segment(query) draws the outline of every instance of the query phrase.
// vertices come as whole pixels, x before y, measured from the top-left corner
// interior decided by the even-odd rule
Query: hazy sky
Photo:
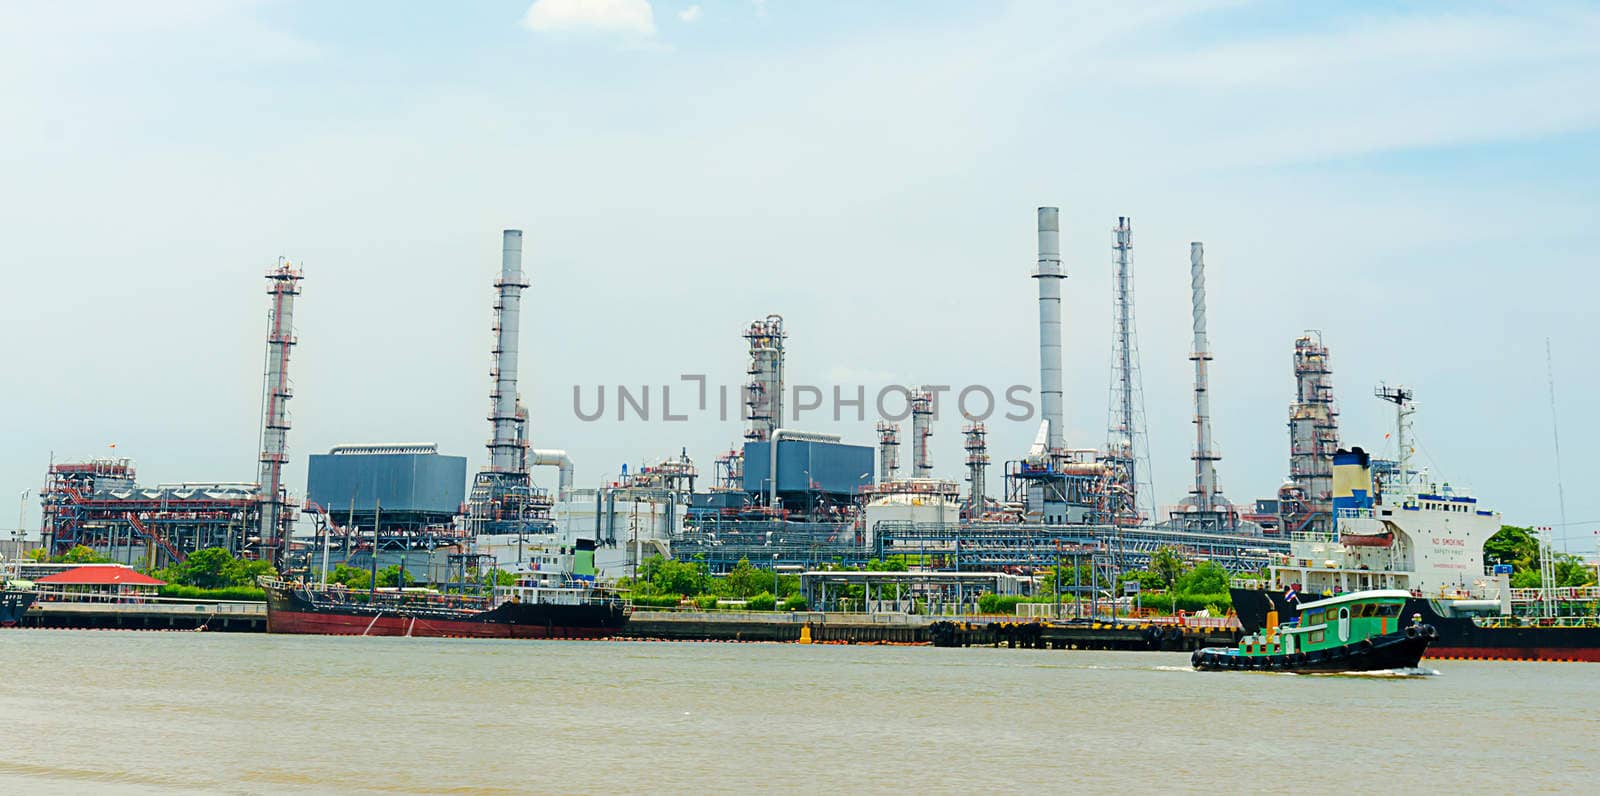
[[[1381,379],[1418,389],[1421,460],[1523,524],[1559,522],[1544,349],[1552,337],[1572,547],[1591,550],[1600,512],[1594,313],[1600,233],[1600,10],[1584,4],[929,3],[675,2],[555,0],[465,3],[8,3],[0,7],[0,343],[7,383],[0,397],[0,487],[38,489],[49,461],[115,453],[135,458],[143,481],[254,480],[266,305],[264,269],[282,254],[304,263],[288,483],[303,491],[306,455],[346,441],[435,441],[479,467],[486,459],[490,309],[502,228],[526,229],[523,395],[532,408],[534,445],[571,450],[582,486],[686,447],[704,468],[740,434],[741,423],[696,414],[688,423],[578,422],[571,407],[573,385],[664,385],[692,372],[732,386],[744,378],[743,324],[776,311],[788,321],[790,379],[822,385],[1037,383],[1034,207],[1062,207],[1069,444],[1095,447],[1105,440],[1111,324],[1111,228],[1119,214],[1134,218],[1138,323],[1157,493],[1172,504],[1191,482],[1188,241],[1206,242],[1215,420],[1223,488],[1237,502],[1273,493],[1285,475],[1292,338],[1319,328],[1332,350],[1345,442],[1382,450],[1390,416],[1370,392]],[[945,411],[933,440],[937,474],[960,478],[960,417]],[[990,422],[996,462],[1024,453],[1036,424]],[[801,422],[869,444],[870,422]]]

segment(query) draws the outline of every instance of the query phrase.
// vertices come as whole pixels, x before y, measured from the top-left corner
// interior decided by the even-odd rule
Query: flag
[[[1284,597],[1285,602],[1293,603],[1298,601],[1298,597],[1296,589],[1291,585],[1286,590]]]
[[[112,443],[108,443],[108,448],[113,450],[117,447],[115,442],[110,442]]]

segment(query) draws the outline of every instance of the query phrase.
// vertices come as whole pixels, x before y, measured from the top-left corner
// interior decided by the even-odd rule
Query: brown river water
[[[1184,654],[757,644],[495,641],[99,631],[0,630],[0,793],[422,793],[1041,792],[1346,794],[1600,792],[1600,665],[1436,661],[1419,673],[1349,676],[1193,672]]]

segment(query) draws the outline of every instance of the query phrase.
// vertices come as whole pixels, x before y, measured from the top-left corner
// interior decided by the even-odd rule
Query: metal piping
[[[499,291],[495,311],[495,345],[490,419],[493,427],[493,436],[489,444],[491,472],[524,472],[523,458],[520,454],[519,427],[522,423],[517,410],[518,351],[521,293],[528,285],[521,267],[523,234],[521,230],[504,230],[503,235],[502,270],[495,284]]]
[[[533,449],[529,451],[531,458],[530,466],[554,466],[558,468],[558,483],[557,500],[566,501],[570,495],[573,483],[574,465],[572,460],[566,451],[561,449]]]
[[[1046,427],[1047,453],[1053,456],[1065,451],[1062,359],[1061,282],[1066,276],[1061,264],[1059,234],[1059,210],[1055,207],[1039,207],[1038,212],[1038,260],[1034,278],[1038,280],[1039,303],[1041,413]]]

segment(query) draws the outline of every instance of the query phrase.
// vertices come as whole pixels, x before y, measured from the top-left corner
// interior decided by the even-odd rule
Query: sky
[[[579,421],[572,390],[673,385],[674,413],[692,394],[681,373],[733,388],[745,377],[744,325],[773,312],[786,318],[790,381],[874,393],[885,384],[1036,385],[1035,207],[1060,206],[1062,216],[1067,437],[1073,448],[1105,443],[1111,346],[1111,229],[1122,214],[1134,224],[1136,319],[1157,502],[1176,503],[1192,481],[1189,241],[1206,243],[1212,403],[1222,488],[1236,503],[1272,495],[1286,475],[1292,340],[1315,328],[1331,349],[1344,442],[1383,452],[1392,414],[1371,392],[1380,381],[1416,389],[1419,461],[1521,524],[1561,524],[1545,340],[1551,343],[1569,550],[1589,552],[1600,537],[1600,443],[1592,313],[1600,235],[1600,8],[1590,4],[880,2],[550,0],[459,4],[182,1],[0,4],[0,373],[0,482],[37,528],[37,494],[50,460],[131,456],[143,482],[255,481],[267,302],[263,273],[281,255],[302,266],[287,484],[303,492],[306,455],[348,442],[429,441],[479,467],[486,461],[491,309],[502,228],[526,230],[522,381],[534,446],[569,450],[582,487],[686,448],[704,470],[741,435],[741,422],[694,411],[686,422]],[[961,478],[960,414],[942,410],[932,441],[936,475]],[[1024,454],[1038,422],[988,422],[996,462]],[[798,424],[870,445],[872,421],[819,414]]]

